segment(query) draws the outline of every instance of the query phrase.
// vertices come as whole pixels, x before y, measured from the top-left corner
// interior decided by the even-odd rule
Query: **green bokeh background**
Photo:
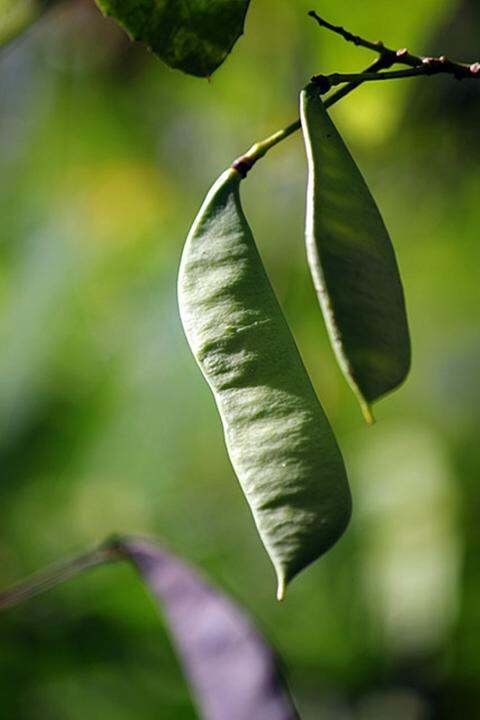
[[[260,163],[244,185],[244,203],[262,255],[313,380],[343,448],[353,490],[354,514],[349,532],[329,554],[295,580],[283,605],[274,601],[274,575],[228,461],[214,403],[183,338],[176,302],[176,275],[184,237],[206,191],[218,174],[251,144],[296,118],[298,92],[313,73],[360,70],[372,56],[321,30],[306,16],[311,0],[253,0],[244,37],[210,83],[168,69],[101,16],[92,0],[74,0],[60,4],[0,54],[0,586],[101,541],[111,532],[143,533],[161,538],[249,609],[280,653],[303,720],[423,720],[429,718],[480,717],[480,462],[479,191],[480,85],[441,77],[369,84],[331,111],[367,178],[392,235],[404,281],[413,342],[413,369],[405,386],[376,406],[377,426],[367,428],[332,356],[305,262],[303,227],[306,165],[300,137],[290,138]],[[9,720],[190,720],[197,716],[167,633],[148,596],[129,567],[112,566],[95,571],[0,617],[0,715]],[[320,0],[317,11],[361,34],[422,53],[443,53],[465,61],[479,60],[480,12],[476,0],[409,0],[405,2]]]

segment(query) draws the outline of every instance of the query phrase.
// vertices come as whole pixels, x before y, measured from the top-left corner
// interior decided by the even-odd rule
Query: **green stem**
[[[120,559],[118,548],[111,542],[63,562],[36,574],[26,580],[20,582],[0,594],[0,610],[11,607],[40,594],[91,568]]]
[[[244,177],[258,160],[265,156],[271,149],[289,137],[301,128],[301,123],[299,118],[283,129],[276,132],[265,139],[256,143],[243,155],[234,162],[232,166]],[[365,74],[374,74],[386,68],[390,67],[393,61],[391,57],[385,56],[381,56],[368,66],[363,73],[353,75],[352,81],[345,84],[346,85],[330,95],[325,101],[325,107],[329,108],[361,85]]]
[[[256,143],[240,158],[238,162],[243,162],[251,168],[258,160],[265,156],[268,151],[300,129],[301,125],[300,120],[298,119],[285,128],[276,132],[262,141]]]

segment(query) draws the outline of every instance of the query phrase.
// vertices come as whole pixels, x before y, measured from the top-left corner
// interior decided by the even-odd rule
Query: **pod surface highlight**
[[[306,240],[308,261],[332,345],[340,366],[359,401],[366,420],[372,422],[370,404],[403,382],[410,368],[410,341],[403,290],[392,244],[377,206],[360,171],[326,111],[317,88],[311,84],[301,93],[300,102],[301,121],[308,162],[308,177],[306,223]]]
[[[313,388],[264,268],[240,202],[240,174],[231,168],[219,178],[206,197],[187,239],[181,262],[178,285],[180,313],[187,338],[196,359],[213,393],[222,419],[228,454],[251,509],[261,538],[276,570],[279,599],[283,598],[286,582],[332,546],[345,530],[351,514],[351,498],[343,460],[332,430]]]

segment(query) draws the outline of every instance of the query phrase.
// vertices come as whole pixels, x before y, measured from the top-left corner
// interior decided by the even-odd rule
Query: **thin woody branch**
[[[383,54],[361,73],[351,74],[352,80],[346,82],[346,84],[330,95],[324,102],[326,108],[330,107],[361,85],[363,81],[362,77],[366,75],[375,75],[381,71],[390,68],[396,61],[389,56]]]
[[[244,179],[248,173],[256,162],[260,159],[272,148],[300,129],[302,124],[299,119],[285,128],[262,141],[253,145],[248,152],[238,158],[232,163],[232,167],[238,171]],[[325,101],[325,107],[329,108],[358,87],[363,82],[362,77],[365,75],[371,75],[377,73],[381,70],[391,67],[394,61],[390,58],[382,55],[372,63],[361,73],[354,75],[355,79],[351,82],[347,82],[340,88],[331,94]]]
[[[352,33],[341,26],[335,25],[327,21],[312,10],[309,14],[321,27],[333,32],[354,45],[374,51],[390,61],[390,66],[394,64],[404,64],[419,71],[403,75],[397,74],[391,74],[389,79],[394,78],[441,74],[449,74],[459,79],[471,79],[480,77],[480,62],[468,64],[452,61],[445,55],[438,57],[421,56],[410,53],[406,48],[395,50],[386,46],[380,41],[374,42]],[[329,87],[342,82],[353,81],[345,79],[333,83]],[[363,77],[364,82],[378,77],[373,78]],[[383,79],[388,79],[386,74],[379,76]],[[341,74],[335,73],[335,78]],[[353,77],[348,74],[345,78]]]
[[[328,22],[322,18],[313,10],[308,13],[322,27],[331,31],[357,46],[371,50],[379,56],[361,73],[344,74],[336,73],[329,75],[317,75],[312,78],[312,82],[316,83],[321,94],[325,93],[337,85],[343,85],[324,99],[325,107],[330,107],[354,90],[364,82],[441,74],[448,74],[460,79],[480,79],[480,61],[469,65],[449,60],[445,55],[437,58],[414,55],[404,48],[397,50],[385,46],[382,41],[372,42],[341,27]],[[244,177],[258,160],[263,157],[274,147],[299,130],[301,126],[300,119],[265,139],[254,144],[250,150],[235,161],[232,166]],[[409,69],[387,72],[393,65],[406,65]]]
[[[320,16],[313,10],[307,14],[311,17],[316,20],[320,27],[327,29],[339,35],[348,42],[352,43],[357,46],[365,48],[382,54],[384,51],[393,52],[384,47],[382,41],[373,42],[363,38],[360,36],[352,33],[341,26],[332,24]]]
[[[449,62],[445,61],[441,59],[426,59],[422,66],[400,70],[377,73],[373,72],[351,73],[335,73],[328,75],[317,75],[312,78],[312,82],[316,84],[322,94],[327,92],[333,87],[345,83],[356,83],[407,78],[423,76],[431,76],[441,74],[446,74],[453,75],[457,80],[470,79],[480,79],[480,63],[476,63],[470,66],[466,66],[460,74],[457,69],[453,71],[449,66]]]

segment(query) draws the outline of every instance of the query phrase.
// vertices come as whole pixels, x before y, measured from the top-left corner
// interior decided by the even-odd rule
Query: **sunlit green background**
[[[480,383],[480,170],[480,85],[441,77],[369,84],[341,103],[332,113],[366,175],[392,235],[404,280],[413,341],[413,369],[406,385],[376,406],[377,425],[368,429],[333,359],[306,266],[302,235],[306,166],[298,135],[278,147],[252,173],[244,187],[245,208],[273,282],[346,458],[354,496],[354,517],[348,533],[332,551],[295,581],[281,606],[274,601],[274,576],[228,461],[214,403],[183,338],[176,302],[176,276],[182,244],[192,219],[211,182],[242,150],[297,117],[297,93],[313,73],[361,70],[372,56],[317,28],[307,16],[312,0],[253,0],[244,37],[210,83],[169,70],[100,15],[92,0],[61,3],[0,55],[0,586],[6,585],[58,559],[94,545],[113,531],[152,534],[194,563],[250,610],[282,656],[303,720],[413,720],[480,717]],[[6,720],[189,720],[197,716],[166,631],[131,569],[114,566],[97,570],[0,617],[0,716]],[[443,53],[469,62],[480,58],[480,9],[476,0],[409,0],[405,2],[318,0],[316,10],[359,33],[422,53]]]

